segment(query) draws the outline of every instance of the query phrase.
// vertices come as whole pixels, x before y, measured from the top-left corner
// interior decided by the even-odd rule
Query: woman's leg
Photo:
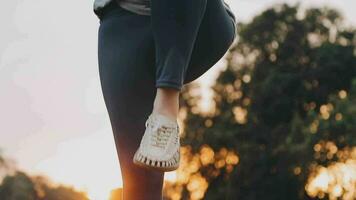
[[[132,159],[134,153],[137,149],[145,129],[144,124],[153,107],[153,102],[156,96],[156,87],[161,85],[161,88],[170,87],[178,89],[183,80],[178,78],[184,77],[184,70],[197,69],[196,66],[203,66],[189,64],[189,67],[184,65],[189,59],[189,48],[183,48],[186,40],[176,46],[170,46],[174,40],[176,43],[180,37],[188,37],[192,32],[181,32],[182,35],[174,31],[184,31],[181,25],[190,22],[187,17],[186,13],[175,10],[172,14],[170,19],[162,20],[163,29],[165,25],[169,27],[161,32],[156,32],[155,40],[153,40],[150,17],[137,15],[118,7],[118,8],[106,14],[101,22],[99,30],[99,43],[98,50],[100,79],[105,102],[109,115],[118,153],[124,185],[124,200],[134,200],[141,199],[154,200],[162,198],[163,172],[143,169],[133,164]],[[190,63],[199,63],[205,56],[197,56],[190,61]],[[198,36],[190,38],[191,43],[187,43],[193,45],[195,38],[202,41],[199,43],[204,43],[200,36],[203,33],[198,33]],[[156,70],[157,64],[166,62],[176,64],[178,65],[158,65],[162,67]],[[167,60],[163,56],[159,59],[155,60],[155,53],[161,53],[160,55],[168,55]],[[201,45],[195,44],[194,48],[198,52],[203,52]],[[164,76],[171,77],[174,83],[169,82],[165,82]],[[164,33],[165,30],[172,34],[172,41]],[[179,69],[173,68],[172,74],[169,69],[164,66],[175,66]],[[167,47],[161,45],[156,41],[166,41]],[[177,20],[176,26],[169,23],[173,19]],[[188,6],[185,11],[190,12],[193,7]],[[162,12],[172,12],[162,9],[158,11],[164,16]],[[198,0],[191,2],[201,3],[206,0]],[[177,77],[173,72],[180,69]],[[212,66],[205,65],[203,71]],[[167,7],[176,5],[170,3]],[[173,55],[177,55],[177,57],[169,57]],[[192,17],[193,21],[198,19]],[[173,8],[183,8],[178,6]],[[158,36],[161,40],[156,40]]]
[[[193,48],[205,11],[207,0],[151,0],[151,24],[155,43],[156,55],[156,87],[168,87],[180,90],[182,86],[185,75],[191,56]]]
[[[236,32],[233,20],[225,8],[223,0],[191,1],[180,1],[180,4],[173,4],[167,1],[161,0],[152,0],[152,15],[153,19],[152,24],[155,38],[156,50],[158,56],[156,64],[157,69],[156,78],[156,86],[158,89],[153,111],[161,113],[173,118],[178,114],[178,99],[181,86],[197,79],[218,62],[228,50],[232,43]],[[174,92],[174,90],[168,90],[168,88],[175,89],[179,89]],[[167,3],[159,4],[163,1]]]
[[[156,80],[157,94],[155,98],[153,112],[165,115],[173,120],[176,120],[179,108],[179,93],[183,84],[185,75],[190,59],[193,48],[203,16],[204,16],[207,0],[151,0],[151,24],[155,43],[156,57]]]
[[[173,0],[169,1],[165,0],[151,0],[151,4],[152,28],[155,41],[156,55],[156,87],[162,88],[167,87],[173,88],[180,90],[182,85],[190,82],[198,78],[219,61],[228,50],[232,43],[235,36],[235,28],[233,20],[227,11],[223,0]]]
[[[162,192],[164,173],[146,169],[136,166],[132,161],[133,156],[138,147],[142,136],[145,130],[145,122],[152,109],[154,98],[156,93],[155,82],[155,57],[153,38],[150,25],[150,17],[137,15],[118,7],[106,14],[101,22],[99,29],[98,47],[99,69],[102,91],[110,119],[123,178],[123,200],[158,200],[162,199]]]
[[[218,62],[224,55],[230,47],[233,41],[236,32],[232,17],[228,13],[224,5],[223,0],[208,0],[205,13],[201,24],[199,30],[195,43],[190,62],[187,69],[186,75],[184,80],[184,84],[187,84],[195,80],[201,76]]]

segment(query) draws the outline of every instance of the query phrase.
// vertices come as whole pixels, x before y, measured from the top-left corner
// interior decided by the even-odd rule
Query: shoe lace
[[[175,127],[171,126],[161,125],[159,123],[155,123],[155,121],[151,118],[150,118],[146,121],[145,126],[151,128],[152,135],[150,138],[151,145],[154,146],[164,149],[167,145],[167,144],[172,132],[175,130],[179,131],[179,127],[178,125]]]

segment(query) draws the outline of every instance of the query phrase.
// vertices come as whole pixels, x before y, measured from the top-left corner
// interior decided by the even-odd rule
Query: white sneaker
[[[175,170],[179,167],[180,157],[180,148],[179,127],[177,122],[163,115],[156,113],[151,113],[145,123],[146,128],[143,136],[141,140],[140,145],[133,158],[133,162],[138,165],[143,167],[160,170],[161,171],[171,171]]]

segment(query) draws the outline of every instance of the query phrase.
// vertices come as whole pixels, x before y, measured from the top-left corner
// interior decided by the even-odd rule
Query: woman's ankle
[[[153,110],[152,112],[161,114],[166,116],[172,119],[176,120],[177,116],[178,116],[179,106],[179,91],[169,88],[158,88],[157,91],[156,97],[154,103]]]
[[[178,120],[177,119],[177,117],[178,115],[172,112],[166,110],[158,109],[153,109],[152,113],[159,114],[163,115],[174,121]]]

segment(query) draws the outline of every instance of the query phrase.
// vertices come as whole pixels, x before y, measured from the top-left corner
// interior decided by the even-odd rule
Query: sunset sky
[[[92,199],[103,200],[107,198],[111,189],[123,186],[109,120],[100,88],[97,61],[97,30],[99,25],[98,20],[92,11],[92,1],[46,0],[12,0],[3,2],[0,8],[0,23],[1,27],[0,48],[0,148],[5,155],[17,161],[17,166],[31,174],[45,173],[54,181],[74,185],[79,189],[86,190]],[[226,0],[231,6],[238,20],[246,22],[253,16],[274,3],[288,2],[293,4],[298,1],[266,0]],[[302,5],[306,7],[315,6],[329,5],[342,11],[349,24],[356,24],[355,0],[303,0]],[[199,80],[207,85],[214,74],[212,70]],[[166,173],[167,179],[174,179],[174,172]]]

